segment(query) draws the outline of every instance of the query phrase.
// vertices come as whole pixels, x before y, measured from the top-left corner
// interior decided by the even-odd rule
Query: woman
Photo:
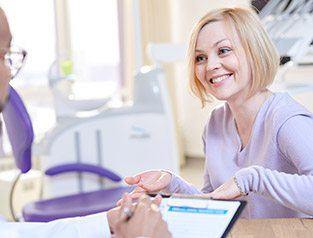
[[[206,159],[205,164],[204,186],[201,192],[178,176],[168,171],[147,171],[125,179],[128,184],[138,184],[133,193],[133,197],[144,191],[154,192],[159,191],[193,194],[205,193],[207,196],[219,199],[232,199],[244,196],[249,203],[242,216],[249,218],[282,217],[306,217],[313,214],[313,137],[313,125],[312,114],[285,93],[274,93],[267,89],[273,81],[279,65],[279,57],[276,50],[258,18],[251,10],[240,8],[226,8],[210,12],[197,23],[192,33],[188,53],[189,60],[190,82],[192,90],[199,98],[203,105],[213,98],[225,101],[224,106],[214,109],[205,127],[203,135],[204,149]]]

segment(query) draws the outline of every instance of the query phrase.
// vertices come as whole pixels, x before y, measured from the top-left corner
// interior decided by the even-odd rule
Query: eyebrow
[[[222,42],[229,39],[225,38],[223,39],[222,39],[218,41],[215,43],[214,42],[214,46],[215,46]]]
[[[215,42],[213,46],[215,47],[216,46],[220,43],[226,40],[230,40],[227,38],[225,38],[220,40],[216,42]],[[198,52],[202,52],[202,50],[197,49],[194,51]]]

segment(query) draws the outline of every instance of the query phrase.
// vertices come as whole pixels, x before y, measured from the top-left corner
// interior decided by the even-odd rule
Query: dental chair
[[[176,130],[167,83],[167,79],[163,69],[157,65],[142,67],[134,77],[133,94],[133,99],[131,103],[126,103],[113,107],[101,107],[97,110],[77,112],[74,116],[70,115],[57,115],[57,123],[51,130],[47,132],[43,140],[35,147],[40,158],[42,167],[47,169],[67,163],[90,163],[107,167],[119,173],[122,177],[136,174],[145,170],[158,169],[166,169],[178,173],[179,159],[178,150],[176,142]],[[72,174],[67,176],[51,178],[47,177],[45,181],[45,197],[65,196],[82,191],[87,192],[98,189],[111,187],[111,183],[98,181],[87,175]]]
[[[313,60],[312,56],[313,48],[313,0],[270,0],[261,11],[259,15],[265,27],[269,33],[273,41],[276,46],[281,57],[281,64],[275,81],[271,88],[274,91],[287,91],[295,99],[311,111],[313,110],[312,98],[313,92],[313,86],[311,74],[300,73],[296,78],[286,77],[291,70],[295,71],[303,66],[313,66]]]
[[[265,27],[277,48],[281,58],[281,65],[285,65],[287,62],[291,62],[284,68],[289,68],[293,65],[298,65],[302,63],[307,54],[310,50],[313,40],[313,31],[311,30],[313,27],[313,0],[273,0],[268,2],[262,10],[259,15]]]
[[[55,219],[87,215],[105,211],[114,207],[117,201],[122,195],[122,194],[131,190],[131,187],[126,187],[119,186],[109,189],[102,189],[90,192],[84,192],[77,194],[44,200],[28,204],[23,208],[23,216],[25,221],[36,222],[47,222]],[[32,165],[31,157],[32,153],[32,146],[34,137],[32,124],[27,111],[18,93],[11,87],[9,89],[9,98],[7,103],[3,112],[3,117],[12,149],[16,165],[21,173],[26,173],[31,169]],[[116,182],[120,182],[122,177],[107,169],[93,164],[83,163],[69,163],[53,167],[46,170],[45,174],[50,177],[56,177],[72,173],[85,173],[95,175],[101,179],[106,178]],[[11,196],[11,210],[16,221],[17,219],[13,211],[13,207],[14,185],[13,186]],[[16,184],[20,176],[18,176],[14,184]]]

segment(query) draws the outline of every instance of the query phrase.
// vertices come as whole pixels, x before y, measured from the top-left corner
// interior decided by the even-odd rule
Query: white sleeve
[[[18,223],[8,222],[0,222],[0,231],[1,237],[16,238],[39,238],[43,237],[50,238],[110,238],[111,236],[108,222],[106,213],[99,213],[97,214],[81,217],[61,219],[46,223],[36,223],[22,222]]]

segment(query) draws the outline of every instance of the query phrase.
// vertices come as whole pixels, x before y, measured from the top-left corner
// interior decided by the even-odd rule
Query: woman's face
[[[227,33],[228,28],[223,21],[219,21],[206,24],[199,33],[196,44],[195,59],[195,70],[196,76],[200,81],[204,87],[207,93],[212,95],[219,100],[225,100],[230,102],[240,98],[244,99],[248,95],[251,82],[251,71],[250,66],[248,63],[246,55],[237,34],[233,34],[230,39],[230,32]],[[236,43],[236,48],[232,45],[232,41]]]

